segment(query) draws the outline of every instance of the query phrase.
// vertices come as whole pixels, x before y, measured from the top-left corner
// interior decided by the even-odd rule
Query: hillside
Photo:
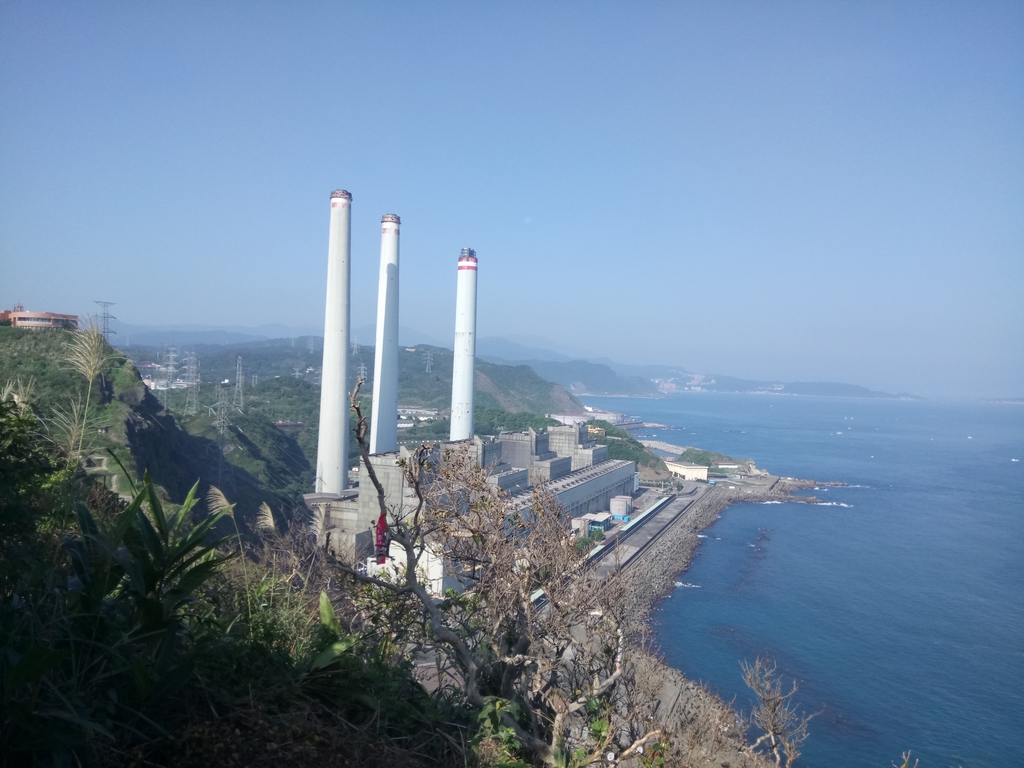
[[[914,395],[907,393],[892,394],[857,385],[834,382],[789,382],[758,380],[749,380],[725,375],[704,375],[696,377],[687,375],[675,378],[677,386],[690,386],[699,387],[700,391],[707,391],[731,393],[774,394],[822,397],[840,397],[882,399],[922,399]]]
[[[231,501],[238,502],[238,519],[244,524],[264,502],[287,518],[299,501],[299,483],[306,482],[299,465],[301,454],[290,437],[274,434],[277,429],[257,416],[247,421],[242,418],[222,436],[209,428],[209,416],[187,418],[184,425],[147,390],[132,362],[114,348],[105,347],[102,374],[90,394],[87,427],[79,432],[90,473],[104,478],[109,487],[124,495],[148,472],[166,500],[180,505],[195,482],[200,479],[203,495],[210,484],[218,485]],[[87,381],[66,362],[71,332],[41,332],[12,328],[0,328],[0,388],[11,382],[37,414],[48,437],[59,446],[77,441],[79,433],[69,430],[68,421],[87,397]]]
[[[297,502],[300,493],[311,488],[315,470],[319,420],[319,368],[323,354],[314,337],[313,352],[309,351],[308,339],[258,341],[239,345],[195,347],[200,364],[199,414],[183,419],[186,394],[184,389],[161,390],[157,394],[182,427],[193,436],[222,443],[225,461],[247,472],[277,494]],[[529,366],[504,366],[478,361],[475,421],[479,434],[494,434],[503,429],[541,428],[556,423],[543,416],[548,413],[581,413],[584,407],[559,385],[542,379]],[[450,425],[446,417],[451,397],[453,353],[440,347],[401,348],[399,356],[399,404],[439,409],[439,420],[419,423],[401,433],[402,443],[447,439]],[[217,401],[219,382],[227,381],[229,400],[234,386],[237,357],[241,356],[245,381],[243,413],[231,408],[229,415],[232,425],[224,439],[213,427],[209,409]],[[373,348],[361,347],[351,358],[348,387],[355,388],[359,362],[365,365],[372,376]],[[164,359],[162,350],[135,346],[127,351],[140,364]],[[365,382],[361,395],[365,415],[373,419],[369,396],[373,381]],[[353,438],[349,454],[354,464],[358,452]],[[148,376],[163,376],[147,367]],[[426,371],[428,354],[431,370]]]
[[[204,390],[210,382],[228,381],[234,384],[237,358],[241,357],[247,389],[252,387],[253,375],[257,378],[254,394],[271,379],[289,377],[317,384],[322,358],[322,338],[308,337],[295,340],[282,339],[221,346],[196,346]],[[509,366],[490,363],[477,359],[477,404],[483,407],[515,412],[548,413],[583,413],[583,406],[560,385],[544,379],[526,365]],[[421,345],[416,347],[401,348],[399,354],[399,404],[449,410],[452,381],[453,352],[445,348]],[[374,353],[373,347],[359,347],[357,352],[350,356],[348,390],[354,388],[360,363],[367,367],[367,390],[372,380]],[[126,352],[135,362],[149,361],[160,363],[164,357],[163,349],[147,347],[133,347]],[[172,408],[175,396],[184,401],[184,394],[171,392]],[[430,372],[426,370],[428,353],[431,358]],[[184,353],[179,349],[179,364]],[[313,351],[308,348],[311,340]]]
[[[608,446],[609,459],[631,461],[635,462],[644,482],[667,479],[669,476],[663,459],[649,450],[625,430],[603,420],[595,420],[588,423],[602,430],[605,434],[596,436],[594,440],[599,444]]]
[[[607,365],[579,360],[563,361],[541,360],[529,360],[514,364],[520,367],[528,366],[540,377],[555,382],[574,395],[622,395],[643,396],[657,393],[657,387],[648,379],[637,376],[620,376]],[[513,365],[507,361],[496,358],[489,358],[492,362]]]

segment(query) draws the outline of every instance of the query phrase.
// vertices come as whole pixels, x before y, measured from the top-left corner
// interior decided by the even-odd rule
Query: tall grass
[[[65,346],[65,361],[88,381],[88,385],[83,407],[73,410],[76,417],[80,414],[81,426],[77,429],[79,439],[72,455],[80,457],[88,417],[94,381],[101,375],[105,362],[114,356],[109,353],[110,347],[96,326],[94,320],[90,318],[85,327],[73,333]]]

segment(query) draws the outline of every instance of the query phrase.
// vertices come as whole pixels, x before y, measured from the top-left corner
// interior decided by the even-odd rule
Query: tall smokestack
[[[315,490],[319,493],[338,494],[348,486],[348,416],[349,408],[347,390],[350,300],[350,236],[351,194],[343,189],[331,192],[330,225],[323,361],[321,381],[321,398]]]
[[[452,397],[450,439],[454,441],[472,438],[474,430],[475,337],[476,327],[477,259],[473,249],[463,248],[458,263]]]
[[[373,389],[373,410],[370,441],[370,452],[374,454],[397,451],[398,359],[399,304],[399,240],[400,218],[394,214],[387,214],[382,217],[382,229],[376,335],[374,380]]]

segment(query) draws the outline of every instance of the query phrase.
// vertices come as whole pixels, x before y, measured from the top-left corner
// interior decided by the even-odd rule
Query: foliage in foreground
[[[364,623],[336,590],[321,553],[301,537],[288,541],[274,531],[270,515],[263,540],[244,547],[240,536],[211,537],[219,521],[232,517],[231,504],[198,520],[195,488],[181,507],[166,508],[148,475],[129,502],[90,486],[81,473],[68,477],[56,469],[32,424],[7,402],[0,404],[0,460],[4,468],[1,499],[4,528],[0,617],[0,765],[243,765],[320,764],[325,765],[462,764],[467,728],[457,699],[429,696],[386,636]],[[61,495],[70,501],[71,517],[51,501]],[[328,593],[347,609],[337,613]]]

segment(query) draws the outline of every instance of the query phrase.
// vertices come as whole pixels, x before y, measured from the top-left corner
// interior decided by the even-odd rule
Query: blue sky
[[[373,323],[381,214],[403,216],[401,323],[442,339],[453,333],[456,255],[467,245],[480,256],[480,335],[540,335],[586,354],[750,377],[842,381],[938,396],[1024,395],[1024,5],[1012,2],[690,3],[0,3],[0,305],[86,314],[96,299],[115,301],[115,315],[126,323],[318,326],[323,316],[329,191],[342,186],[353,193],[354,325]]]

